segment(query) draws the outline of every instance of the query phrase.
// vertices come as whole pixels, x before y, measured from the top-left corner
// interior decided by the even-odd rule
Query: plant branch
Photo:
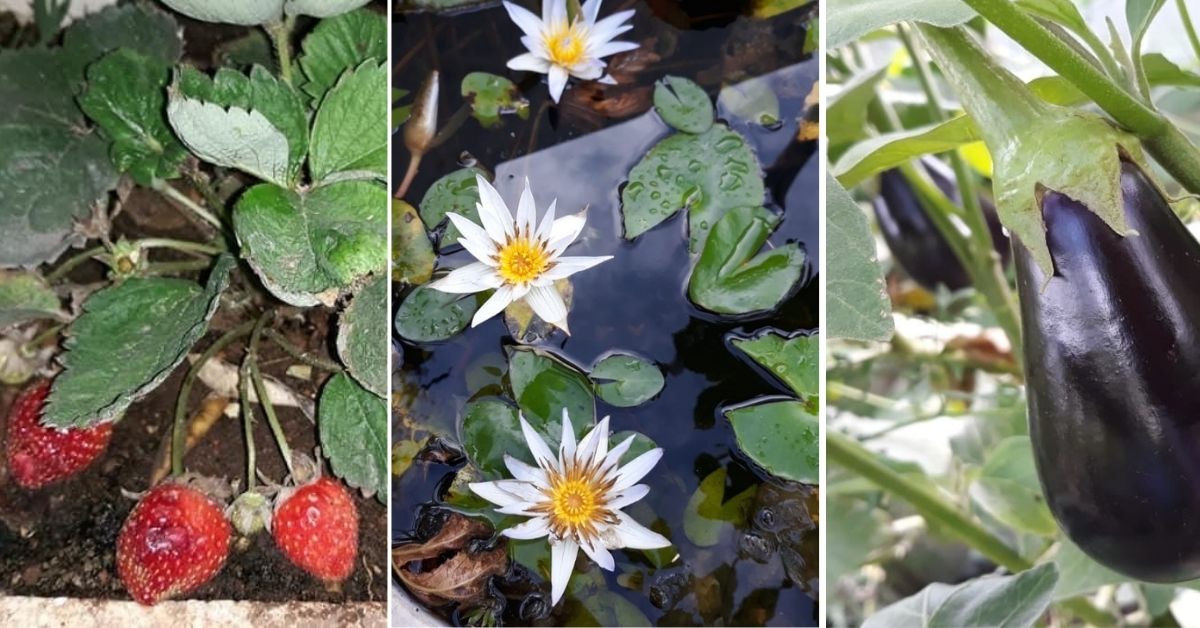
[[[164,238],[147,238],[138,240],[134,243],[140,248],[167,248],[189,253],[198,253],[209,256],[213,255],[217,255],[224,252],[224,248],[190,241]]]
[[[265,325],[274,315],[274,311],[269,309],[261,315],[252,334],[245,363],[248,367],[248,371],[260,403],[284,460],[289,473],[294,477],[292,454],[285,435],[279,422],[273,405],[269,398],[268,393],[257,362],[258,358],[258,347]]]
[[[155,179],[152,185],[153,189],[180,206],[190,211],[219,230],[223,230],[223,224],[219,218],[177,190],[165,181],[160,179]]]
[[[105,246],[97,246],[88,249],[71,257],[61,264],[46,276],[46,283],[52,284],[66,277],[70,272],[83,263],[107,251]]]
[[[1186,0],[1176,0],[1176,3],[1178,11],[1194,53],[1198,61],[1200,61],[1200,36],[1198,36],[1195,26],[1192,22],[1187,8],[1187,4]]]
[[[289,15],[281,21],[266,25],[265,29],[273,43],[279,65],[281,78],[289,85],[293,84],[292,51],[290,39],[297,17]]]
[[[251,332],[254,322],[247,322],[227,332],[217,340],[192,364],[184,378],[176,403],[172,439],[172,475],[179,475],[184,472],[183,461],[186,445],[186,430],[187,417],[186,413],[191,390],[202,367],[218,352],[238,338]]]
[[[293,345],[280,332],[269,328],[264,330],[264,335],[286,353],[293,358],[310,366],[334,373],[338,373],[344,371],[340,365],[313,355],[298,348]]]

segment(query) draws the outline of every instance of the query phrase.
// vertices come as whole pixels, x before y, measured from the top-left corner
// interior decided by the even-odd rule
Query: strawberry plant
[[[110,506],[129,513],[115,546],[116,572],[129,595],[145,604],[196,592],[274,522],[280,568],[313,573],[312,582],[345,580],[358,570],[359,508],[382,521],[387,490],[387,228],[386,153],[388,121],[384,8],[361,0],[330,2],[295,0],[128,2],[76,19],[60,29],[65,3],[37,0],[37,18],[0,55],[0,233],[0,370],[4,384],[27,387],[11,405],[5,439],[7,473],[23,500],[38,500],[38,490],[74,494],[120,465],[140,465],[151,481],[124,489],[145,490],[136,506],[124,500]],[[213,23],[235,25],[206,57],[185,52],[188,36],[215,32]],[[236,416],[240,455],[214,457],[224,414]],[[314,493],[333,524],[317,530],[297,529],[307,513],[298,504]],[[323,565],[306,558],[336,540],[338,548]],[[165,436],[158,458],[144,440]],[[319,451],[316,469],[300,451]],[[120,460],[106,461],[105,449],[122,451]]]

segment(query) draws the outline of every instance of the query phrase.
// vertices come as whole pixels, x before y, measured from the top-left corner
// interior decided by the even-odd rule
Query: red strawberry
[[[148,605],[191,591],[209,581],[220,571],[228,555],[231,536],[231,528],[220,507],[209,497],[195,488],[174,482],[168,482],[154,487],[141,498],[122,527],[117,543],[117,560],[118,574],[133,598],[140,603]]]
[[[328,582],[339,582],[347,578],[354,568],[358,541],[358,514],[349,492],[342,484],[328,477],[321,477],[301,487],[284,489],[277,498],[272,525],[272,532],[277,544],[290,561],[316,577]]]
[[[44,405],[50,390],[50,381],[42,380],[32,384],[19,394],[9,411],[7,433],[7,464],[11,475],[19,485],[27,489],[35,489],[79,473],[105,451],[111,439],[112,423],[106,422],[87,428],[75,428],[59,429],[43,426],[40,422]]]

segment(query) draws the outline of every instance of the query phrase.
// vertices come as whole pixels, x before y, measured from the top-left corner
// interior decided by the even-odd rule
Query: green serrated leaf
[[[299,57],[299,64],[307,81],[300,87],[315,101],[319,101],[347,70],[360,67],[367,59],[387,59],[387,28],[384,17],[372,11],[361,9],[321,21],[303,41],[301,47],[303,52]]]
[[[79,99],[80,108],[101,127],[112,141],[110,152],[113,162],[119,171],[129,173],[140,185],[149,186],[157,179],[177,178],[179,167],[187,153],[169,128],[163,113],[166,103],[166,87],[170,79],[169,66],[160,60],[128,49],[118,49],[92,64],[87,71],[87,87]]]
[[[653,98],[655,110],[667,124],[683,132],[698,134],[706,131],[713,125],[714,111],[712,102],[703,88],[689,79],[675,76],[666,76],[655,84]]]
[[[964,23],[976,16],[976,12],[960,0],[907,0],[901,3],[890,0],[828,0],[828,5],[822,7],[826,20],[826,47],[830,50],[843,46],[871,32],[898,22],[912,21],[947,27]]]
[[[312,178],[319,185],[351,179],[374,178],[381,180],[387,177],[387,144],[389,136],[388,117],[390,106],[386,99],[387,89],[387,73],[384,65],[369,60],[352,72],[347,73],[325,96],[314,118],[309,156]]]
[[[526,347],[513,347],[509,362],[509,377],[514,397],[527,419],[540,421],[550,424],[561,424],[562,412],[566,409],[576,430],[586,433],[595,422],[595,402],[589,381],[583,373],[550,352]]]
[[[472,295],[450,294],[422,285],[414,289],[405,299],[397,310],[395,318],[395,330],[402,338],[414,342],[435,342],[449,339],[463,330],[470,322],[479,304],[477,296]]]
[[[217,307],[220,295],[228,284],[228,274],[236,262],[232,256],[223,254],[218,258],[205,286],[186,280],[170,278],[132,278],[92,294],[83,304],[83,312],[66,331],[65,351],[59,359],[64,369],[54,381],[43,418],[45,424],[55,427],[85,427],[119,419],[130,404],[153,391],[184,358],[192,346],[206,333],[208,322]]]
[[[66,314],[62,310],[60,301],[57,295],[39,274],[28,272],[0,272],[0,330],[16,324],[42,319],[66,320]]]
[[[271,292],[284,301],[299,306],[332,303],[341,291],[368,274],[385,271],[388,257],[386,230],[388,194],[381,186],[366,181],[346,181],[314,189],[303,195],[271,184],[256,185],[242,195],[235,208],[234,228],[242,247],[242,255]]]
[[[294,186],[300,175],[308,149],[309,142],[308,115],[299,93],[293,88],[260,66],[254,66],[248,75],[229,68],[220,68],[212,78],[190,67],[184,67],[179,73],[175,88],[181,96],[225,108],[232,107],[259,114],[286,139],[287,159],[286,187]],[[284,183],[271,178],[263,177],[283,185]]]
[[[289,15],[305,15],[320,18],[330,18],[359,8],[369,3],[371,0],[287,0],[283,10]]]
[[[826,214],[828,250],[840,252],[828,257],[826,272],[827,325],[826,332],[828,337],[862,340],[885,340],[891,336],[893,329],[890,302],[885,292],[882,268],[874,257],[875,243],[864,213],[845,190],[831,175],[826,174],[827,195]]]
[[[666,138],[653,147],[629,173],[629,182],[622,191],[622,209],[625,239],[632,239],[654,227],[684,208],[689,210],[690,251],[697,252],[711,229],[730,207],[762,205],[764,197],[764,188],[757,159],[744,138],[721,124],[715,124],[701,135],[676,134]]]
[[[200,158],[215,165],[241,170],[256,177],[289,188],[292,182],[289,162],[289,146],[286,136],[259,112],[236,107],[225,108],[219,105],[173,95],[168,106],[168,115],[171,125],[182,142]]]
[[[318,405],[318,422],[322,452],[329,460],[334,473],[349,485],[386,502],[390,484],[388,469],[388,410],[385,400],[364,388],[344,373],[337,373],[327,382],[321,393]]]
[[[658,366],[640,357],[628,354],[614,353],[601,358],[592,368],[590,376],[595,383],[596,394],[602,399],[612,405],[619,407],[631,407],[640,405],[650,400],[660,392],[664,385],[664,377]]]
[[[384,275],[377,275],[365,283],[355,295],[339,321],[336,346],[340,357],[346,365],[349,372],[361,385],[381,397],[387,397],[387,386],[390,379],[387,362],[389,350],[388,335],[388,308],[387,303],[389,284]]]
[[[815,336],[798,336],[789,338],[773,333],[767,333],[754,339],[733,338],[732,344],[745,353],[774,376],[786,384],[796,394],[804,400],[818,394],[821,374],[819,358],[819,338]]]
[[[64,71],[82,82],[86,66],[108,53],[118,49],[130,50],[159,60],[168,65],[174,65],[181,57],[183,52],[182,29],[172,15],[147,3],[130,3],[110,7],[86,17],[75,23],[64,32],[63,42],[64,58]]]
[[[265,24],[279,20],[282,14],[284,0],[161,0],[169,7],[187,16],[204,22],[232,24],[251,26]]]
[[[480,220],[476,205],[480,201],[475,176],[480,175],[490,180],[490,175],[476,166],[455,171],[438,179],[426,192],[420,204],[420,215],[427,228],[434,229],[445,221],[445,231],[439,242],[439,249],[443,250],[457,243],[461,235],[457,228],[446,220],[447,213],[455,212],[479,224]]]
[[[421,219],[414,208],[404,201],[392,199],[392,281],[414,285],[424,284],[431,278],[435,261],[435,256],[431,242]]]
[[[779,217],[762,207],[742,207],[729,210],[710,232],[689,280],[688,295],[693,302],[707,310],[723,314],[741,314],[774,309],[791,290],[803,273],[804,255],[798,244],[791,243],[758,253],[779,221]]]
[[[474,116],[484,127],[493,127],[499,124],[501,115],[514,113],[523,119],[528,117],[529,104],[512,81],[507,78],[483,72],[472,72],[463,78],[461,85],[461,94],[466,102],[470,104]]]
[[[819,484],[819,468],[820,448],[819,421],[803,402],[787,400],[761,403],[729,410],[725,414],[732,424],[740,448],[753,460],[775,476],[808,484]]]
[[[991,626],[999,628],[1028,628],[1034,626],[1050,604],[1058,573],[1053,563],[1046,563],[1015,575],[1003,576],[986,576],[969,580],[956,586],[937,583],[929,585],[919,593],[886,607],[867,619],[862,628],[879,628],[895,626],[918,628],[949,626]]]
[[[968,116],[959,116],[948,121],[896,132],[881,134],[857,143],[845,152],[829,170],[844,187],[850,188],[876,174],[908,162],[920,156],[945,152],[975,141],[981,138],[974,122]]]

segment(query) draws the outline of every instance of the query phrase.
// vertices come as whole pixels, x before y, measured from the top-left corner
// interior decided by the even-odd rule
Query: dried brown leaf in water
[[[431,538],[425,542],[400,545],[392,550],[393,566],[400,572],[408,563],[436,558],[446,552],[463,550],[472,539],[486,539],[492,537],[492,529],[487,523],[451,513],[439,531]]]
[[[426,542],[408,544],[392,549],[393,569],[409,591],[422,603],[428,606],[438,606],[452,602],[471,607],[479,605],[487,595],[487,585],[490,578],[503,574],[508,569],[507,542],[500,542],[490,549],[476,552],[471,550],[471,541],[478,539],[486,539],[492,537],[492,528],[487,524],[452,512],[436,534]]]

